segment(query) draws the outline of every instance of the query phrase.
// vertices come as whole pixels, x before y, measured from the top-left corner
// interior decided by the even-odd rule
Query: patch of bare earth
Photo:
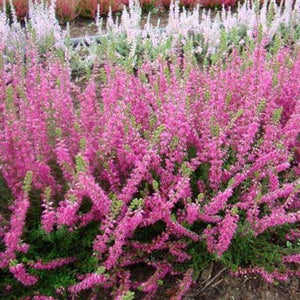
[[[295,278],[286,282],[275,285],[268,284],[259,277],[257,276],[247,276],[237,277],[231,276],[226,268],[223,268],[219,265],[211,265],[211,267],[203,271],[199,278],[186,294],[183,300],[300,300],[300,280]],[[176,294],[176,291],[180,282],[180,278],[170,277],[166,277],[163,285],[159,287],[157,294],[154,296],[153,300],[167,300]],[[143,265],[132,267],[132,280],[143,282],[153,273],[152,269]],[[112,299],[109,291],[105,290],[99,290],[96,300],[108,300]],[[135,294],[135,300],[141,300],[145,299],[145,293],[138,291]]]
[[[80,37],[96,35],[98,30],[94,20],[82,18],[77,18],[76,20],[71,22],[70,25],[70,34],[71,38],[76,37]],[[167,25],[168,21],[168,12],[165,11],[161,11],[155,14],[151,14],[150,21],[151,25],[155,27],[155,25],[156,27],[159,21],[159,27],[164,27]],[[143,28],[147,22],[148,15],[147,14],[143,14],[141,20],[141,27]],[[103,28],[105,28],[106,24],[106,17],[103,17]]]
[[[213,267],[212,273],[206,270],[201,276],[200,280],[189,290],[184,299],[185,300],[254,300],[300,300],[300,283],[299,279],[295,278],[283,283],[280,283],[276,285],[267,284],[260,276],[244,276],[238,277],[231,276],[226,269],[221,269],[220,266]]]

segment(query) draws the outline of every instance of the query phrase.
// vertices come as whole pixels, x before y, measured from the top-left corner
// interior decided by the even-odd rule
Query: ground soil
[[[183,300],[300,300],[300,283],[299,279],[292,279],[284,283],[280,283],[276,285],[271,285],[266,283],[259,276],[244,276],[237,278],[230,275],[228,270],[217,264],[212,266],[208,269],[203,271],[199,278],[186,294]],[[180,280],[173,277],[166,277],[163,286],[159,287],[157,294],[155,295],[154,300],[169,300],[175,293]],[[131,270],[133,274],[132,279],[140,281],[146,281],[149,276],[151,276],[152,272],[144,266],[137,266]],[[110,292],[106,290],[98,291],[96,300],[108,300],[112,299]],[[136,292],[134,300],[141,300],[145,299],[145,294],[141,292]],[[89,299],[88,295],[86,298]]]
[[[187,300],[251,300],[300,300],[300,283],[298,279],[292,279],[287,282],[276,285],[272,285],[268,284],[259,277],[257,276],[245,276],[237,278],[230,275],[228,271],[224,270],[219,276],[214,277],[220,273],[219,268],[214,269],[209,279],[203,280],[203,278],[198,281],[188,292],[184,299]]]
[[[82,18],[79,18],[74,21],[70,23],[70,32],[71,38],[76,37],[83,37],[87,35],[89,36],[98,34],[97,33],[97,28],[94,20]],[[168,12],[167,12],[163,10],[154,14],[152,13],[151,15],[150,22],[152,26],[157,26],[157,23],[159,19],[160,21],[160,27],[164,27],[167,25],[168,21]],[[143,14],[142,16],[141,23],[141,27],[143,28],[147,21],[147,14]],[[105,28],[106,20],[105,16],[104,18],[103,16],[103,28]]]

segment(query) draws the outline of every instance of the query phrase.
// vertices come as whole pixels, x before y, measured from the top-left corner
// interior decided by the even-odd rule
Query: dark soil
[[[299,279],[292,279],[284,283],[280,283],[276,285],[267,284],[259,276],[243,276],[238,278],[231,276],[227,270],[219,265],[212,266],[208,269],[203,271],[199,278],[196,282],[186,294],[183,300],[300,300],[300,283]],[[173,277],[168,277],[164,279],[164,284],[159,288],[154,300],[169,300],[176,292],[180,280]],[[136,266],[133,270],[133,280],[144,281],[154,272],[145,266]],[[97,300],[110,300],[112,298],[108,290],[98,291]],[[145,298],[145,294],[141,292],[135,292],[135,300],[142,300]]]
[[[75,37],[83,37],[86,35],[90,36],[91,35],[96,35],[97,33],[97,28],[94,20],[82,18],[79,18],[74,21],[70,23],[70,34],[72,38]],[[160,27],[164,27],[167,25],[168,21],[168,12],[166,11],[159,11],[159,12],[155,14],[151,14],[150,22],[152,26],[157,26],[157,23],[159,19],[160,21]],[[141,27],[143,28],[144,26],[147,22],[147,14],[143,14],[141,21]],[[103,28],[105,28],[106,20],[105,16],[104,18],[103,16]]]
[[[224,270],[220,275],[216,277],[220,272],[217,267],[217,270],[214,270],[207,280],[202,278],[189,291],[184,299],[187,300],[212,300],[210,299],[219,300],[274,300],[295,300],[300,299],[300,281],[297,279],[292,279],[287,282],[276,285],[267,284],[263,279],[258,276],[244,276],[236,278],[230,275],[228,271]]]

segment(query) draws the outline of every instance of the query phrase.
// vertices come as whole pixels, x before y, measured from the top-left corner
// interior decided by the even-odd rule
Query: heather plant
[[[85,293],[96,294],[102,289],[108,289],[113,299],[133,298],[134,292],[139,291],[152,299],[166,276],[174,276],[180,281],[174,291],[173,299],[180,299],[188,289],[200,270],[210,261],[221,261],[236,274],[260,274],[269,282],[286,279],[298,275],[299,251],[300,160],[298,155],[300,124],[300,50],[278,49],[275,57],[269,57],[262,44],[240,56],[235,49],[223,64],[217,63],[209,68],[194,67],[191,60],[178,57],[171,63],[163,60],[145,61],[135,75],[109,62],[100,70],[101,82],[96,81],[97,69],[83,92],[70,81],[70,69],[54,56],[48,56],[42,63],[35,48],[27,50],[25,72],[22,59],[7,67],[1,65],[0,98],[0,134],[1,188],[7,196],[2,199],[1,207],[7,207],[0,220],[0,245],[1,289],[5,297],[50,297],[62,299],[72,296],[84,297]],[[136,264],[148,267],[150,274],[145,280],[133,276]]]
[[[33,48],[38,50],[41,61],[47,55],[55,55],[67,60],[70,52],[67,40],[68,35],[67,30],[63,30],[60,26],[55,14],[55,1],[51,1],[50,3],[42,2],[35,2],[29,1],[29,12],[28,19],[22,24],[18,21],[16,12],[13,8],[10,10],[11,16],[11,21],[5,12],[5,4],[3,9],[0,13],[0,31],[1,35],[0,40],[4,52],[3,58],[6,63],[10,62],[14,63],[17,56],[25,58],[25,53],[26,49]]]
[[[40,50],[40,51],[45,53],[47,50],[54,49],[60,49],[65,48],[65,40],[67,37],[67,32],[61,28],[57,19],[55,11],[56,9],[56,2],[52,0],[50,3],[40,2],[42,3],[32,3],[32,1],[29,2],[29,19],[26,25],[26,30],[28,35],[27,38],[33,42]]]
[[[259,9],[248,1],[238,7],[236,12],[234,13],[224,8],[213,15],[212,10],[199,10],[199,6],[191,11],[181,10],[178,2],[171,2],[169,17],[169,21],[165,29],[169,35],[181,34],[186,38],[188,34],[192,32],[203,36],[206,43],[213,47],[218,45],[222,29],[227,33],[231,32],[234,27],[237,31],[242,28],[246,30],[247,35],[251,38],[256,35],[260,26],[267,40],[271,41],[279,30],[281,26],[286,27],[290,32],[298,28],[299,20],[299,12],[298,8],[300,4],[298,0],[293,7],[292,3],[288,3],[283,7],[277,5],[275,1],[271,1],[269,5],[265,4]],[[114,21],[110,16],[105,30],[114,34],[125,33],[129,35],[129,39],[138,34],[144,36],[151,35],[152,26],[148,23],[145,26],[144,31],[140,26],[139,21],[141,18],[141,9],[138,1],[130,1],[128,10],[124,8],[121,18]],[[102,24],[98,19],[99,34],[103,36]]]
[[[9,19],[7,18],[6,11],[6,6],[4,1],[3,4],[3,8],[0,12],[0,45],[1,49],[7,51],[5,57],[11,57],[15,55],[21,51],[25,48],[25,34],[13,10],[12,11],[12,20],[11,25]]]

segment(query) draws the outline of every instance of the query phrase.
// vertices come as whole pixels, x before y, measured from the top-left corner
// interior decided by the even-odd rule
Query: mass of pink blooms
[[[118,298],[135,286],[127,267],[142,262],[156,269],[154,274],[139,286],[144,292],[153,296],[158,288],[158,281],[177,272],[166,256],[154,264],[148,257],[155,251],[163,250],[179,264],[191,259],[185,250],[189,241],[206,241],[208,251],[220,257],[228,250],[240,224],[242,214],[256,236],[284,224],[299,224],[300,218],[299,178],[300,172],[299,148],[300,118],[300,53],[292,54],[284,47],[271,59],[267,59],[266,50],[259,46],[245,58],[234,52],[224,65],[216,65],[209,69],[195,67],[187,60],[180,59],[172,65],[162,61],[145,62],[136,74],[130,74],[119,67],[106,64],[105,69],[106,82],[100,84],[93,76],[84,91],[72,83],[69,69],[58,59],[51,57],[42,62],[37,61],[38,55],[33,48],[28,50],[26,72],[22,70],[22,58],[14,64],[1,65],[0,90],[0,150],[1,172],[14,198],[9,219],[1,218],[0,237],[5,249],[0,253],[0,268],[8,268],[13,277],[25,286],[32,286],[39,280],[38,276],[30,274],[30,270],[50,270],[74,262],[76,257],[57,258],[50,262],[17,262],[18,253],[27,253],[31,246],[22,238],[26,225],[26,215],[30,207],[30,189],[44,192],[40,204],[43,210],[40,222],[46,233],[65,226],[72,232],[93,222],[99,222],[99,232],[93,243],[94,254],[106,273],[79,274],[78,282],[67,289],[72,295],[99,285],[106,288],[120,285]],[[261,268],[240,269],[237,273],[259,273],[268,280],[285,280],[297,272],[288,265],[300,262],[299,253],[281,258],[286,265],[285,273],[275,270],[272,274]],[[136,230],[149,227],[160,221],[166,226],[163,232],[152,240],[145,243],[132,239]],[[192,283],[192,269],[183,274],[175,299],[180,299]],[[80,211],[84,197],[91,201],[91,209],[84,213]],[[205,224],[205,230],[195,232],[191,226],[196,223]],[[54,172],[54,165],[61,170],[60,176]],[[208,167],[206,174],[201,173],[204,165]],[[116,210],[116,202],[120,204]]]

